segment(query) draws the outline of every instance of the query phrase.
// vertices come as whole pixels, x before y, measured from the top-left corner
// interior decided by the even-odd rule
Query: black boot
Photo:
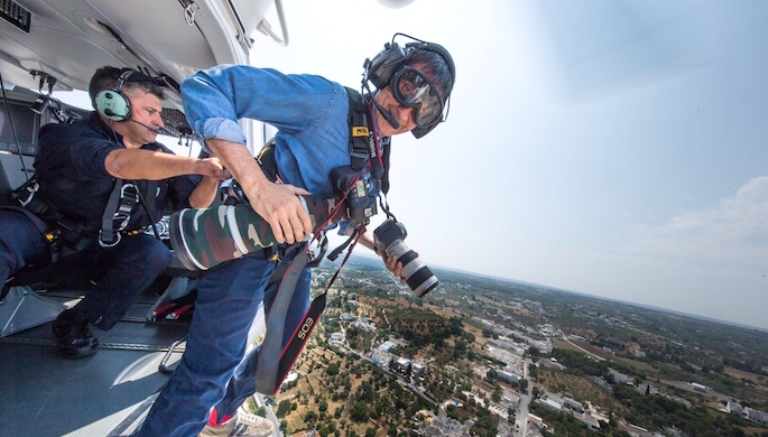
[[[69,309],[62,312],[52,324],[52,328],[53,334],[57,337],[57,341],[60,351],[65,358],[74,359],[88,356],[97,352],[99,343],[98,339],[93,336],[90,330],[88,321],[81,315],[75,312],[74,309]]]

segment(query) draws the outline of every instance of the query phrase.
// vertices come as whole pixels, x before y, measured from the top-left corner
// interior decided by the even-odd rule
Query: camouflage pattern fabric
[[[270,225],[247,204],[242,205],[184,209],[174,214],[170,220],[170,238],[171,244],[183,265],[190,270],[207,270],[224,262],[241,257],[248,253],[275,245],[276,241]],[[300,196],[310,216],[315,231],[329,219],[337,203],[337,199],[308,196]],[[345,208],[339,208],[339,212],[329,222],[337,222],[344,219]]]

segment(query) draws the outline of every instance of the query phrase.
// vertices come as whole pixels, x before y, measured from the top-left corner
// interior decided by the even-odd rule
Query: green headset
[[[96,96],[94,101],[96,111],[107,119],[118,122],[129,120],[131,115],[131,104],[129,98],[121,91],[122,87],[125,83],[130,81],[130,77],[135,74],[141,74],[134,70],[129,68],[125,68],[120,71],[120,74],[115,83],[115,89],[100,91]]]

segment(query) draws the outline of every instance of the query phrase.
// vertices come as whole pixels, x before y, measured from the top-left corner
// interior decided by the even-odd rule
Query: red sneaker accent
[[[225,415],[222,419],[221,421],[218,421],[217,413],[215,409],[216,408],[212,409],[211,410],[209,416],[209,424],[212,426],[216,427],[220,427],[223,423],[227,422],[233,418],[235,416],[229,415]]]

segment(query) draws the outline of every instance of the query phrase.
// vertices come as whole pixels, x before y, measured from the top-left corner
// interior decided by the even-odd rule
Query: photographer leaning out
[[[450,54],[442,46],[397,34],[385,49],[365,64],[362,94],[315,75],[287,75],[272,69],[223,65],[195,74],[182,84],[182,95],[187,117],[195,132],[235,178],[255,211],[269,223],[278,243],[283,263],[290,262],[295,253],[294,246],[313,230],[310,218],[298,195],[337,196],[339,189],[331,178],[332,170],[342,168],[360,173],[369,182],[364,186],[376,196],[379,185],[385,194],[388,188],[387,168],[390,136],[410,132],[420,139],[445,120],[456,71]],[[243,400],[256,391],[272,391],[256,385],[259,348],[243,360],[248,332],[262,299],[268,312],[278,287],[268,282],[278,265],[273,250],[265,249],[225,263],[206,273],[199,284],[195,312],[182,361],[154,404],[137,435],[144,436],[178,436],[203,435],[263,435],[272,427],[238,409]],[[242,118],[263,121],[279,129],[261,169],[245,145],[246,139],[237,122]],[[305,269],[297,278],[294,295],[285,315],[283,343],[293,333],[309,304],[310,272]],[[390,248],[384,257],[387,268],[398,276],[405,277],[399,251]],[[397,228],[380,236],[391,243],[401,237]],[[375,251],[372,235],[366,234],[359,241]],[[395,38],[410,39],[403,47],[395,43]]]

